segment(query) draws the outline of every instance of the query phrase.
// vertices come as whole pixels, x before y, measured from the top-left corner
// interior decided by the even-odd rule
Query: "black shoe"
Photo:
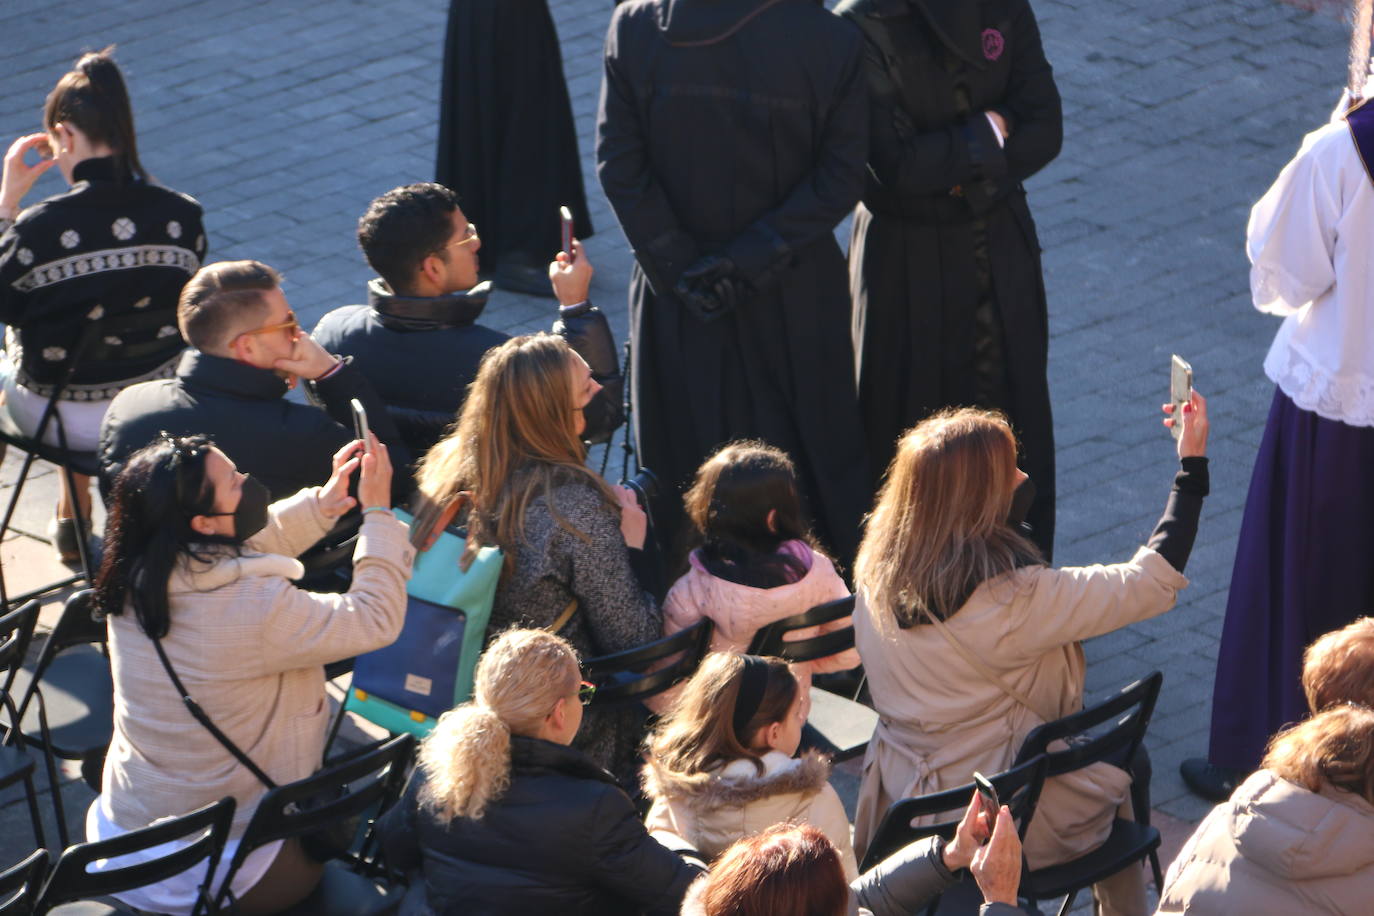
[[[1190,790],[1197,795],[1212,802],[1222,802],[1228,800],[1235,789],[1246,776],[1244,772],[1211,764],[1206,758],[1191,758],[1182,762],[1180,769],[1181,777]]]
[[[502,261],[497,267],[492,279],[497,287],[516,292],[547,298],[555,297],[549,277],[547,266],[541,267],[522,257],[513,256]]]
[[[49,524],[47,533],[62,562],[68,566],[80,563],[79,533],[75,518],[55,518]]]

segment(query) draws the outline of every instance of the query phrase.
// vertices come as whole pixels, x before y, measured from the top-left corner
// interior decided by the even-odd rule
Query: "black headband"
[[[735,704],[733,718],[733,727],[740,744],[747,747],[747,736],[743,731],[757,713],[764,699],[768,684],[771,665],[761,657],[749,655],[742,655],[744,664],[741,673],[740,685]]]

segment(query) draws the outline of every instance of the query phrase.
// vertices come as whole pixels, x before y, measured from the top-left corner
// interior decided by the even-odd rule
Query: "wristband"
[[[365,516],[369,513],[376,512],[381,512],[389,514],[392,514],[392,510],[390,506],[377,505],[367,507],[362,510],[362,515]]]
[[[331,377],[340,371],[343,366],[345,361],[336,357],[336,362],[329,370],[313,379],[311,381],[317,382],[325,380]]]

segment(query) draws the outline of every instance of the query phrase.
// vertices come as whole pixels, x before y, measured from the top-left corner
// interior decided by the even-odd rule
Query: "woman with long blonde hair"
[[[1005,771],[1032,728],[1083,708],[1085,663],[1080,641],[1168,611],[1187,580],[1181,575],[1195,537],[1202,500],[1208,489],[1205,400],[1195,392],[1184,410],[1177,450],[1181,465],[1164,515],[1150,540],[1127,563],[1059,569],[1049,568],[1020,525],[1028,477],[1016,467],[1016,439],[1000,413],[968,408],[940,411],[903,435],[867,527],[856,563],[855,634],[880,722],[868,750],[855,822],[855,846],[861,856],[891,802],[967,784],[974,770],[989,774]],[[1032,869],[1067,861],[1102,844],[1116,809],[1129,793],[1130,774],[1105,762],[1049,781],[1027,837],[1026,854]],[[1104,913],[1137,915],[1146,912],[1140,869],[1133,867],[1095,887]]]
[[[567,639],[583,657],[593,657],[641,645],[660,637],[662,622],[659,606],[640,581],[652,581],[643,549],[646,539],[646,518],[628,489],[612,487],[586,466],[580,435],[586,426],[582,410],[599,389],[585,361],[559,336],[543,333],[514,338],[486,353],[453,430],[424,457],[416,477],[422,500],[420,524],[461,502],[465,507],[469,552],[488,544],[502,548],[506,565],[489,624],[491,634],[512,626],[551,628]],[[636,772],[636,748],[642,737],[644,713],[636,707],[590,710],[576,746],[631,786]]]
[[[814,750],[795,758],[809,707],[809,694],[801,689],[796,677],[783,660],[731,653],[711,653],[687,683],[648,741],[649,760],[644,769],[645,792],[653,803],[646,822],[651,830],[665,830],[683,838],[706,857],[715,857],[737,840],[785,821],[815,824],[837,847],[847,880],[857,878],[857,866],[850,839],[849,820],[836,791],[829,783],[830,762]]]
[[[675,913],[685,890],[697,871],[648,835],[627,795],[603,769],[569,746],[580,725],[588,688],[581,682],[576,653],[567,641],[544,630],[514,629],[501,634],[487,649],[476,666],[474,700],[444,714],[421,747],[418,768],[401,801],[378,824],[389,865],[422,874],[429,908],[437,916],[473,916],[514,912],[576,914]]]

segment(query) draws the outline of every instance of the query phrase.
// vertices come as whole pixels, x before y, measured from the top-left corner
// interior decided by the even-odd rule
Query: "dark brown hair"
[[[1285,780],[1316,793],[1326,785],[1351,792],[1374,805],[1374,711],[1357,704],[1344,704],[1331,707],[1280,733],[1271,740],[1261,766]]]
[[[272,267],[255,260],[217,262],[202,267],[183,287],[178,304],[178,324],[182,335],[190,345],[204,352],[214,353],[225,350],[235,336],[261,324],[268,307],[263,293],[279,288],[282,278]]]
[[[1302,684],[1311,712],[1315,713],[1339,703],[1354,702],[1374,708],[1374,618],[1362,617],[1339,630],[1325,634],[1309,646],[1304,655]]]
[[[791,540],[813,541],[802,513],[794,466],[785,452],[758,440],[743,440],[725,444],[699,467],[693,484],[683,498],[690,529],[684,544],[682,565],[685,572],[686,554],[699,545],[704,567],[714,576],[751,587],[769,588],[795,581],[805,575],[806,565],[797,557],[777,551],[782,544]],[[769,529],[769,512],[775,511],[775,531]]]
[[[780,824],[752,837],[739,840],[722,853],[710,870],[701,899],[705,916],[841,916],[848,911],[849,891],[839,853],[823,832],[813,825]]]
[[[113,58],[114,45],[97,52],[87,52],[78,59],[72,70],[63,75],[46,99],[43,115],[44,129],[51,131],[62,122],[78,128],[92,143],[105,144],[111,148],[116,165],[116,181],[131,175],[145,182],[149,177],[139,161],[132,110],[124,79]]]

